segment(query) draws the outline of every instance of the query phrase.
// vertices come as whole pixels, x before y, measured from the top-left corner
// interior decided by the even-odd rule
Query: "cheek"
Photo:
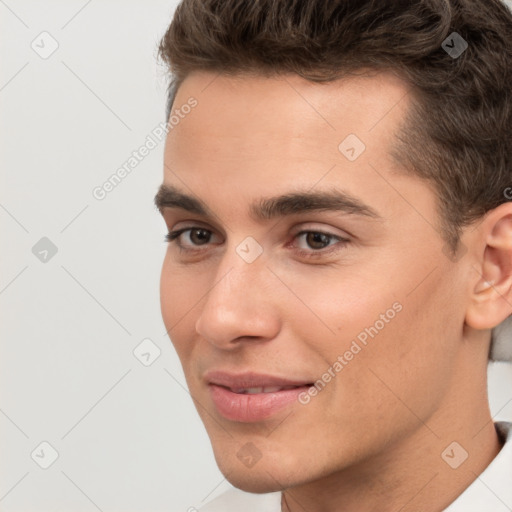
[[[194,279],[186,272],[178,268],[171,261],[170,257],[167,254],[163,263],[160,280],[160,301],[162,318],[169,337],[183,365],[190,351],[191,343],[187,342],[193,329],[191,322],[193,319],[194,306],[198,306],[201,294],[195,292],[194,285]]]
[[[431,408],[441,399],[450,376],[449,368],[453,361],[454,351],[443,341],[456,335],[450,287],[440,271],[433,274],[412,292],[419,276],[425,276],[431,269],[415,268],[404,263],[373,270],[367,267],[364,272],[349,268],[320,273],[315,276],[306,275],[294,280],[294,292],[304,302],[281,312],[294,327],[296,338],[307,344],[319,379],[341,356],[343,369],[336,371],[335,385],[328,384],[334,394],[333,398],[339,407],[356,416],[367,415],[369,422],[379,410],[384,415],[392,409],[397,414],[408,413],[402,402],[426,415]]]
[[[367,343],[348,366],[340,385],[344,387],[344,398],[349,393],[348,407],[354,414],[366,416],[368,421],[378,420],[382,429],[391,431],[397,425],[417,425],[419,416],[424,422],[436,410],[448,390],[455,356],[454,344],[449,341],[456,337],[456,328],[450,305],[449,293],[439,274],[438,279],[433,279],[410,294],[407,286],[402,288],[398,300],[403,308],[377,332],[372,329],[374,336],[367,339]],[[374,319],[368,319],[373,327],[378,327],[375,314],[382,312],[377,308],[373,312]],[[389,304],[377,301],[368,306],[376,306],[380,303],[382,308]],[[361,326],[354,324],[356,331]],[[361,404],[365,406],[358,411]]]
[[[299,328],[295,335],[307,342],[316,353],[321,353],[326,362],[332,362],[340,355],[351,348],[352,342],[357,339],[361,347],[369,346],[372,341],[382,337],[391,324],[398,320],[402,307],[400,303],[400,295],[395,287],[389,286],[389,280],[380,285],[377,276],[378,272],[368,268],[363,270],[348,266],[329,269],[309,270],[294,276],[289,275],[288,282],[293,282],[293,292],[296,297],[290,296],[287,306],[281,309],[282,317],[288,317],[289,324]]]
[[[168,331],[169,336],[171,336],[172,332],[168,330],[171,329],[174,323],[174,319],[176,316],[176,305],[178,304],[176,300],[178,291],[178,285],[176,277],[171,271],[167,255],[166,254],[162,267],[160,278],[160,301],[162,317],[166,328]]]

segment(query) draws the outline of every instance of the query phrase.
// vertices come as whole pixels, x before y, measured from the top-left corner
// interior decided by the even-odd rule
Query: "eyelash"
[[[323,250],[325,249],[320,249],[309,251],[302,249],[295,250],[299,256],[306,258],[312,258],[330,255],[342,249],[345,245],[349,243],[348,239],[335,235],[321,231],[315,230],[303,230],[295,235],[294,239],[305,234],[313,233],[323,235],[332,239],[337,239],[340,244],[334,244],[331,249]],[[198,230],[199,229],[212,233],[211,231],[199,226],[195,226],[172,231],[171,231],[165,235],[165,241],[170,244],[174,244],[179,248],[180,252],[189,253],[197,253],[201,252],[201,249],[189,249],[180,244],[177,240],[180,235],[188,231]]]

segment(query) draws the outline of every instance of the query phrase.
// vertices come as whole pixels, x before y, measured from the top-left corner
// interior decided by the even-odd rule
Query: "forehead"
[[[190,149],[191,142],[200,140],[193,157],[209,154],[208,158],[229,159],[237,154],[241,157],[259,159],[270,158],[280,160],[279,155],[286,156],[286,160],[308,158],[327,160],[341,157],[339,145],[349,134],[355,134],[365,145],[368,152],[387,149],[408,105],[410,91],[407,84],[391,73],[374,73],[370,76],[350,77],[327,83],[313,83],[295,75],[284,75],[272,78],[245,75],[229,76],[203,72],[194,72],[185,79],[176,96],[172,110],[179,110],[191,96],[197,99],[197,106],[169,132],[168,141],[173,150]]]
[[[393,174],[398,168],[389,151],[411,100],[410,87],[391,72],[346,78],[329,83],[313,83],[292,74],[272,78],[245,75],[229,76],[197,71],[185,79],[176,96],[172,111],[178,110],[193,97],[198,103],[170,130],[166,142],[164,183],[192,189],[199,196],[224,203],[226,190],[237,195],[244,204],[252,197],[288,192],[296,185],[304,190],[321,184],[323,188],[335,185],[364,198],[365,202],[397,208],[397,192],[385,182],[397,179]],[[352,154],[345,151],[353,148]]]
[[[194,95],[202,106],[201,111],[205,116],[222,113],[222,118],[231,118],[231,114],[237,114],[246,121],[243,125],[255,125],[259,121],[272,121],[276,129],[289,125],[290,121],[305,121],[310,126],[316,121],[317,127],[330,128],[335,131],[344,127],[347,123],[364,131],[372,130],[398,103],[402,103],[402,109],[407,106],[407,101],[401,101],[413,91],[408,84],[391,71],[362,70],[357,75],[349,76],[329,82],[313,82],[302,78],[294,74],[283,74],[270,77],[252,74],[227,75],[202,71],[192,72],[183,82],[177,93],[173,107],[178,107],[185,102],[189,96]],[[246,111],[237,112],[237,107],[244,105]]]

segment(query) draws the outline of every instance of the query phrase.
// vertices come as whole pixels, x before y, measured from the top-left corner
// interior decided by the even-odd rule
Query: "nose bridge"
[[[267,292],[272,274],[267,269],[262,250],[256,255],[257,246],[250,240],[245,240],[235,246],[228,247],[222,258],[206,296],[196,322],[196,329],[198,333],[212,343],[221,344],[228,344],[234,339],[246,336],[259,337],[265,337],[272,336],[274,331],[277,327],[276,310],[272,305],[272,296]]]
[[[261,286],[265,287],[265,283],[269,278],[270,273],[266,267],[266,259],[264,253],[263,246],[256,241],[253,237],[247,236],[241,242],[228,244],[226,250],[218,267],[211,291],[220,301],[241,298],[243,299],[248,298],[257,299],[261,292]]]
[[[206,299],[205,308],[209,306],[218,307],[224,307],[235,311],[240,312],[252,302],[257,302],[261,292],[261,288],[267,276],[268,270],[261,255],[253,260],[246,259],[243,250],[247,248],[242,243],[228,249],[222,258],[222,262],[218,267],[215,279]]]

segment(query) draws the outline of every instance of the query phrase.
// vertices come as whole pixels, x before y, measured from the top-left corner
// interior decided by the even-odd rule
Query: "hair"
[[[390,153],[404,172],[422,179],[431,185],[437,196],[438,229],[450,259],[459,251],[461,230],[510,198],[505,192],[512,183],[512,14],[501,0],[182,0],[175,10],[173,19],[159,45],[158,54],[168,68],[171,78],[168,90],[167,117],[171,109],[178,89],[192,71],[207,71],[228,75],[261,75],[270,77],[291,72],[311,82],[329,82],[369,71],[391,71],[412,87],[411,102],[403,123],[398,129]],[[454,31],[468,43],[461,56],[452,56],[442,46],[448,40],[453,47]]]

